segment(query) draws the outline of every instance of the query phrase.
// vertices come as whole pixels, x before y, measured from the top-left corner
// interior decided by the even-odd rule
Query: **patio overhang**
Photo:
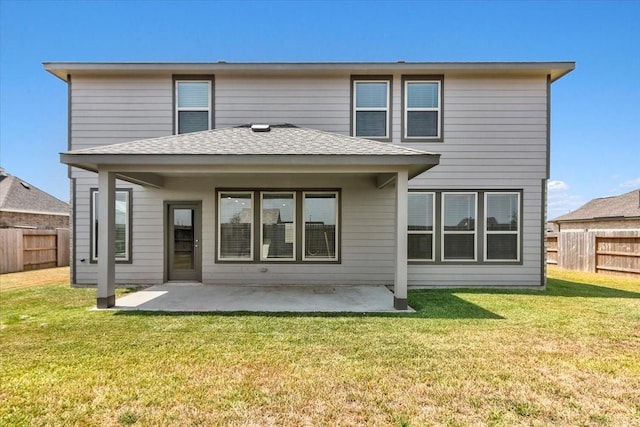
[[[113,171],[119,179],[144,186],[163,187],[166,177],[205,174],[254,173],[363,173],[380,174],[378,185],[387,185],[393,181],[388,176],[400,170],[406,170],[410,179],[439,164],[439,155],[387,143],[283,125],[271,128],[269,132],[254,132],[248,127],[229,128],[122,143],[66,152],[60,155],[62,163],[96,173],[100,170]]]
[[[112,242],[115,225],[115,180],[119,179],[148,187],[162,188],[169,179],[204,176],[224,176],[245,174],[258,177],[262,174],[345,174],[370,175],[374,186],[381,189],[395,183],[396,195],[396,243],[394,294],[394,306],[398,309],[407,309],[407,226],[408,180],[439,164],[439,155],[387,143],[283,125],[271,127],[269,132],[255,132],[249,127],[228,128],[128,142],[61,153],[61,162],[67,165],[98,173],[99,189],[99,216],[108,220],[99,222],[99,235],[108,237],[99,239],[99,253],[104,254],[98,262],[98,308],[106,308],[115,305],[115,253]]]

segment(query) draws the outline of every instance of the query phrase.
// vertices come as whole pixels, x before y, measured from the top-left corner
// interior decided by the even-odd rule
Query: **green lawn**
[[[67,283],[3,290],[0,276],[0,425],[421,425],[596,425],[640,426],[640,280],[580,274],[551,270],[548,292],[451,290],[410,292],[410,304],[419,311],[413,314],[386,316],[339,315],[205,314],[190,315],[156,314],[88,310],[95,302],[95,290],[70,289]]]

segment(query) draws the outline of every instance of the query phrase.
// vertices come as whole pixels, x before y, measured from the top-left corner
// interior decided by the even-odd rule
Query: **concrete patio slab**
[[[207,285],[188,283],[171,283],[151,287],[117,299],[114,309],[119,310],[163,311],[168,312],[227,312],[238,311],[261,312],[355,312],[362,313],[375,312],[406,313],[414,310],[395,310],[393,306],[393,293],[384,286],[253,286]]]

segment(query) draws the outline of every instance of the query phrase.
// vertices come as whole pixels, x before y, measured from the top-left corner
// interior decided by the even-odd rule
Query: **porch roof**
[[[303,166],[324,167],[333,167],[332,172],[342,171],[347,172],[350,168],[377,167],[376,172],[389,172],[398,168],[408,170],[409,178],[416,176],[438,164],[440,155],[394,144],[287,125],[271,125],[268,131],[254,131],[250,125],[226,128],[140,140],[69,151],[60,154],[62,163],[96,172],[100,166],[118,172],[118,178],[139,183],[136,174],[127,174],[123,172],[141,172],[163,174],[180,168],[212,173],[229,171],[243,167],[277,167],[282,172],[297,172]]]

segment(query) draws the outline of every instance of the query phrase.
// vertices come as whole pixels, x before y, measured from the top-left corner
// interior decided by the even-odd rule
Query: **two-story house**
[[[573,62],[491,63],[63,63],[45,63],[45,69],[69,84],[69,148],[60,158],[69,168],[73,209],[72,284],[98,286],[98,307],[113,306],[115,284],[156,284],[174,281],[195,281],[207,284],[292,284],[329,285],[358,284],[393,285],[396,308],[405,308],[407,287],[545,287],[545,185],[549,175],[550,84],[574,69]]]

